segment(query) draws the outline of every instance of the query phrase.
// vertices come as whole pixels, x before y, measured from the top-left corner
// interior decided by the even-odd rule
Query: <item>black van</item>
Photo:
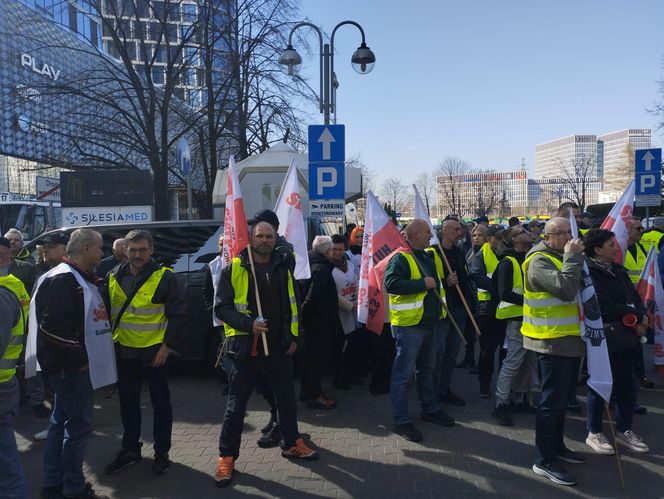
[[[131,229],[149,230],[154,240],[154,256],[155,261],[173,269],[187,302],[188,312],[187,328],[180,337],[176,349],[184,360],[204,361],[210,366],[214,365],[220,340],[219,334],[215,335],[212,326],[212,319],[205,307],[202,296],[206,265],[218,255],[217,241],[223,230],[223,224],[218,221],[208,220],[196,220],[192,221],[170,221],[112,225],[86,226],[101,233],[103,238],[105,256],[110,255],[114,239],[123,238]],[[25,247],[37,258],[35,246],[38,240],[33,240]],[[57,230],[70,233],[77,228],[63,228]]]

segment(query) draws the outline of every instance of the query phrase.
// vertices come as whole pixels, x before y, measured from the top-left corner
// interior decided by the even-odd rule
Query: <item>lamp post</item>
[[[302,58],[292,45],[292,37],[294,32],[301,27],[309,27],[315,30],[318,34],[320,50],[319,59],[320,86],[319,93],[319,110],[324,116],[324,124],[330,124],[330,113],[334,114],[336,123],[336,90],[338,83],[334,70],[334,38],[337,30],[342,26],[350,24],[358,28],[362,39],[361,44],[351,57],[352,67],[357,73],[363,75],[371,72],[375,64],[376,59],[374,54],[366,44],[364,30],[357,22],[347,20],[336,25],[332,31],[329,44],[323,42],[323,31],[317,26],[308,22],[301,22],[294,26],[290,32],[287,46],[280,56],[279,63],[287,67],[288,75],[293,76],[298,67],[302,62]]]

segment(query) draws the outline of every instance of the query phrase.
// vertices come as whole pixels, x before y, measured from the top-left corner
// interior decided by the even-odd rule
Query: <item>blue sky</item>
[[[503,170],[518,168],[523,157],[532,172],[535,144],[577,133],[600,134],[626,128],[653,128],[653,147],[661,147],[663,134],[655,130],[658,119],[647,111],[658,98],[657,80],[664,78],[661,21],[664,17],[664,2],[660,0],[518,0],[409,0],[302,0],[300,13],[329,33],[338,22],[349,19],[362,24],[368,43],[378,60],[372,73],[360,77],[350,67],[350,57],[361,41],[359,32],[351,26],[340,27],[335,36],[335,70],[341,85],[337,94],[339,123],[346,124],[346,156],[360,154],[363,161],[383,179],[394,176],[410,184],[419,172],[432,171],[448,154],[467,160],[475,168]],[[311,75],[310,83],[318,89],[317,58],[305,55],[304,75]],[[313,46],[317,42],[312,32],[307,38]]]

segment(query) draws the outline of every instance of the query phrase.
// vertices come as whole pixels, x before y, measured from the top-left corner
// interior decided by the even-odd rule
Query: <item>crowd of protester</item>
[[[535,458],[532,471],[562,485],[575,485],[576,479],[560,462],[583,463],[585,457],[564,445],[565,411],[581,411],[576,395],[578,381],[586,375],[577,303],[585,261],[594,282],[610,356],[617,427],[616,444],[638,453],[650,450],[633,428],[633,415],[648,410],[638,403],[638,388],[655,386],[646,378],[641,340],[648,334],[648,313],[635,288],[649,248],[664,243],[664,219],[645,235],[639,218],[631,220],[625,266],[613,262],[617,249],[612,232],[595,227],[574,203],[564,203],[548,222],[509,220],[508,227],[490,224],[486,216],[469,223],[454,215],[447,216],[435,235],[439,243],[432,245],[431,223],[416,218],[401,229],[408,247],[389,256],[383,283],[387,311],[382,335],[370,332],[356,319],[364,229],[350,224],[344,234],[314,237],[309,253],[310,279],[295,281],[293,246],[278,234],[279,220],[272,210],[261,210],[250,222],[250,244],[228,266],[221,266],[222,242],[219,238],[219,256],[207,265],[203,297],[214,328],[225,338],[218,359],[225,376],[226,406],[221,428],[215,480],[219,487],[230,485],[240,451],[246,406],[254,387],[265,398],[271,417],[256,445],[264,448],[279,447],[284,458],[316,460],[320,454],[308,446],[298,431],[298,398],[306,409],[339,410],[331,390],[367,389],[374,396],[389,394],[394,432],[408,441],[425,439],[409,408],[407,390],[414,379],[420,406],[419,420],[450,428],[456,421],[443,410],[446,405],[463,406],[467,403],[455,390],[455,370],[467,369],[477,377],[477,396],[496,399],[490,415],[499,425],[514,426],[513,413],[535,414]],[[13,229],[0,239],[0,467],[0,488],[15,497],[25,497],[25,480],[12,430],[21,392],[36,418],[50,417],[48,428],[34,436],[45,441],[42,497],[101,498],[85,481],[83,466],[85,448],[92,431],[92,408],[94,380],[116,376],[123,429],[120,451],[104,470],[110,475],[142,461],[140,389],[143,377],[147,380],[153,410],[154,474],[166,473],[170,465],[172,415],[167,366],[186,316],[186,306],[172,271],[155,263],[151,233],[135,230],[113,243],[112,254],[103,259],[100,234],[88,229],[51,233],[37,242],[37,262],[23,249],[21,233]],[[598,454],[614,454],[614,448],[602,429],[603,398],[589,387],[587,399],[587,446]],[[97,314],[106,324],[115,346],[108,359],[89,351],[89,304],[99,293]],[[33,323],[37,358],[42,373],[24,378],[20,353],[28,332],[28,315]],[[568,217],[575,216],[582,237],[573,239]]]

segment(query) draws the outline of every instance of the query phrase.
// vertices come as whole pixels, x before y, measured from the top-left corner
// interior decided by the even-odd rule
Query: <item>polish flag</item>
[[[430,240],[430,245],[438,245],[439,241],[435,230],[433,226],[428,212],[422,200],[416,185],[413,184],[413,188],[415,193],[415,218],[425,220],[427,223],[431,232],[432,236]]]
[[[274,210],[279,220],[279,234],[283,236],[287,241],[293,245],[295,256],[295,263],[294,277],[296,280],[303,279],[309,279],[311,275],[308,257],[307,246],[307,240],[304,221],[301,204],[301,199],[297,174],[297,169],[294,161],[292,161],[287,173],[278,199]]]
[[[628,244],[627,243],[629,228],[629,224],[632,218],[635,189],[634,179],[632,179],[621,197],[615,204],[608,216],[602,223],[601,228],[614,232],[615,236],[615,240],[622,251],[616,252],[615,262],[622,265],[624,264]]]
[[[362,245],[362,250],[358,296],[358,321],[366,324],[367,329],[377,334],[381,334],[386,318],[387,305],[386,296],[383,292],[383,278],[387,264],[395,251],[403,250],[408,251],[406,243],[371,191],[367,195],[364,234]]]
[[[225,202],[224,227],[222,257],[222,269],[231,263],[232,258],[236,257],[249,245],[249,235],[246,215],[244,209],[239,181],[236,170],[234,157],[230,155],[227,176],[227,190]]]
[[[648,311],[649,327],[654,330],[655,340],[654,364],[658,366],[664,366],[664,290],[657,262],[657,257],[656,246],[651,247],[647,257],[646,263],[641,273],[639,282],[636,287],[637,291],[646,305]]]

